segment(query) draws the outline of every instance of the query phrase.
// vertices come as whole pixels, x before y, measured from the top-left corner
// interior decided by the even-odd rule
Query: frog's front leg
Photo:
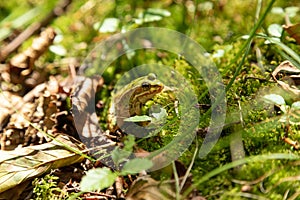
[[[130,105],[130,110],[129,114],[130,112],[130,117],[133,116],[137,115],[141,115],[143,104],[142,102],[138,101],[135,102]]]

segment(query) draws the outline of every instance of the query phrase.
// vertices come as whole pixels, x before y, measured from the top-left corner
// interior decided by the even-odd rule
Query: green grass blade
[[[259,35],[259,37],[261,37],[267,40],[276,45],[282,49],[284,51],[292,58],[298,63],[299,63],[296,67],[300,69],[299,65],[300,63],[300,56],[294,51],[289,47],[283,43],[271,37],[270,37],[263,35]]]
[[[238,160],[235,161],[224,165],[218,168],[217,168],[206,174],[201,178],[194,183],[193,186],[192,186],[185,191],[183,195],[184,197],[186,196],[194,189],[202,183],[219,174],[223,172],[241,165],[246,164],[252,162],[264,161],[269,160],[284,160],[282,159],[291,160],[296,160],[300,159],[300,156],[295,154],[273,153],[275,154],[270,154],[262,155],[252,156]]]

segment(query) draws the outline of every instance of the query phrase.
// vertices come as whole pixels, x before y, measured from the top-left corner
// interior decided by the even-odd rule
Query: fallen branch
[[[13,52],[25,41],[31,36],[40,32],[42,27],[46,27],[52,20],[61,15],[66,11],[67,7],[71,4],[72,0],[62,0],[42,21],[34,23],[27,28],[20,34],[10,43],[6,46],[1,49],[0,54],[0,62],[5,61],[8,56]]]

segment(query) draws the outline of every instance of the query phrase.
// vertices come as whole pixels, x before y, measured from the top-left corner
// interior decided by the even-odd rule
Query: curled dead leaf
[[[291,25],[293,24],[285,25],[283,26],[284,30],[293,38],[296,40],[297,44],[300,44],[300,23],[296,23],[298,24],[295,24]]]
[[[26,94],[23,98],[8,91],[4,91],[0,93],[0,103],[1,101],[0,110],[1,114],[0,119],[0,144],[2,150],[12,150],[19,146],[38,145],[50,140],[47,137],[31,125],[33,125],[50,134],[52,133],[61,132],[66,133],[74,137],[78,138],[78,137],[71,114],[67,109],[67,98],[71,94],[63,92],[65,91],[61,89],[60,81],[56,78],[52,77],[49,82],[38,85]]]
[[[143,199],[152,200],[158,200],[176,199],[176,193],[174,189],[175,188],[172,188],[170,183],[163,183],[155,180],[147,176],[145,176],[139,178],[133,182],[127,194],[126,199],[131,200],[145,200]]]
[[[292,64],[292,63],[288,61],[284,61],[272,72],[272,76],[275,81],[285,90],[289,92],[299,98],[300,94],[300,89],[298,88],[300,85],[300,69],[299,69]]]

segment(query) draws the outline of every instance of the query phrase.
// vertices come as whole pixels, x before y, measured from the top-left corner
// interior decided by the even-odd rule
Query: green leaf
[[[139,158],[135,158],[127,162],[126,163],[121,171],[121,173],[122,175],[135,174],[140,172],[144,170],[150,169],[153,165],[152,161],[148,159]]]
[[[167,17],[171,16],[171,14],[168,10],[156,8],[148,8],[146,11],[146,13],[153,15],[157,15],[165,17]]]
[[[212,57],[215,58],[220,58],[224,56],[225,52],[225,50],[221,49],[219,49],[213,53]]]
[[[269,37],[263,34],[259,34],[259,37],[265,38],[267,41],[265,43],[268,41],[268,43],[273,43],[280,47],[284,51],[297,62],[294,63],[300,63],[300,56],[292,49],[283,43],[281,42],[279,38],[271,37]],[[300,69],[300,65],[295,65],[296,67]]]
[[[280,109],[283,113],[287,113],[288,112],[290,108],[289,105],[280,105]]]
[[[248,40],[250,36],[248,35],[244,35],[240,37],[243,38],[241,39]]]
[[[160,108],[160,112],[152,112],[151,115],[155,118],[155,122],[157,120],[162,120],[166,119],[167,115],[168,115],[165,109],[164,108]]]
[[[263,98],[267,103],[270,103],[278,105],[284,105],[286,104],[285,101],[282,96],[275,94],[270,94],[268,95],[264,95]]]
[[[92,169],[87,172],[86,176],[83,177],[80,183],[81,190],[87,192],[92,191],[105,189],[113,184],[117,176],[116,174],[112,172],[109,168],[98,168],[96,169]]]
[[[299,11],[299,7],[286,7],[285,9],[285,13],[288,14],[288,15],[290,18],[295,17],[298,11]]]
[[[280,38],[276,37],[269,37],[268,40],[267,40],[263,43],[268,44],[275,44],[280,43]]]
[[[299,7],[291,6],[292,7],[287,7],[284,9],[280,7],[273,7],[271,11],[271,13],[280,15],[284,16],[287,15],[291,18],[296,16],[298,11],[299,11]]]
[[[286,123],[288,119],[286,115],[283,115],[279,120],[279,122],[284,123]]]
[[[119,26],[120,20],[117,18],[106,18],[103,22],[99,29],[99,32],[103,33],[107,33],[116,32]],[[97,24],[94,25],[96,26],[99,24],[95,25]]]
[[[281,26],[278,24],[271,24],[268,28],[268,32],[271,36],[278,37],[278,38],[281,37],[283,30],[282,26]]]
[[[276,14],[283,15],[283,17],[285,13],[284,12],[283,8],[279,7],[273,7],[271,11],[271,13]]]
[[[131,155],[132,151],[128,151],[121,149],[118,147],[116,147],[112,152],[112,159],[116,165],[117,165],[123,161],[124,161]]]
[[[56,44],[57,44],[63,41],[64,36],[61,34],[57,34],[54,39],[53,43]],[[56,31],[57,33],[57,30]]]
[[[298,101],[294,102],[291,106],[291,110],[290,123],[295,125],[299,125],[300,123],[300,101]]]
[[[139,14],[138,19],[135,19],[135,23],[140,25],[141,24],[150,22],[159,21],[163,19],[163,17],[167,17],[171,16],[171,14],[168,10],[156,8],[148,8],[147,10]]]
[[[124,142],[124,149],[125,151],[129,151],[132,152],[133,150],[133,148],[135,144],[135,137],[132,135],[128,135],[127,137],[126,135],[126,140]]]
[[[67,52],[67,51],[64,47],[64,46],[58,44],[56,45],[51,45],[49,48],[50,51],[57,55],[61,56],[65,56]]]
[[[143,24],[144,23],[158,21],[159,21],[163,18],[161,16],[149,14],[145,14],[144,16],[139,16],[139,18],[137,19],[135,19],[135,23],[139,25]]]
[[[292,109],[296,110],[300,110],[300,101],[296,101],[298,102],[294,102],[291,106]]]
[[[127,118],[123,121],[127,122],[140,122],[151,121],[152,119],[152,118],[146,115],[143,115],[139,116],[135,116]]]

